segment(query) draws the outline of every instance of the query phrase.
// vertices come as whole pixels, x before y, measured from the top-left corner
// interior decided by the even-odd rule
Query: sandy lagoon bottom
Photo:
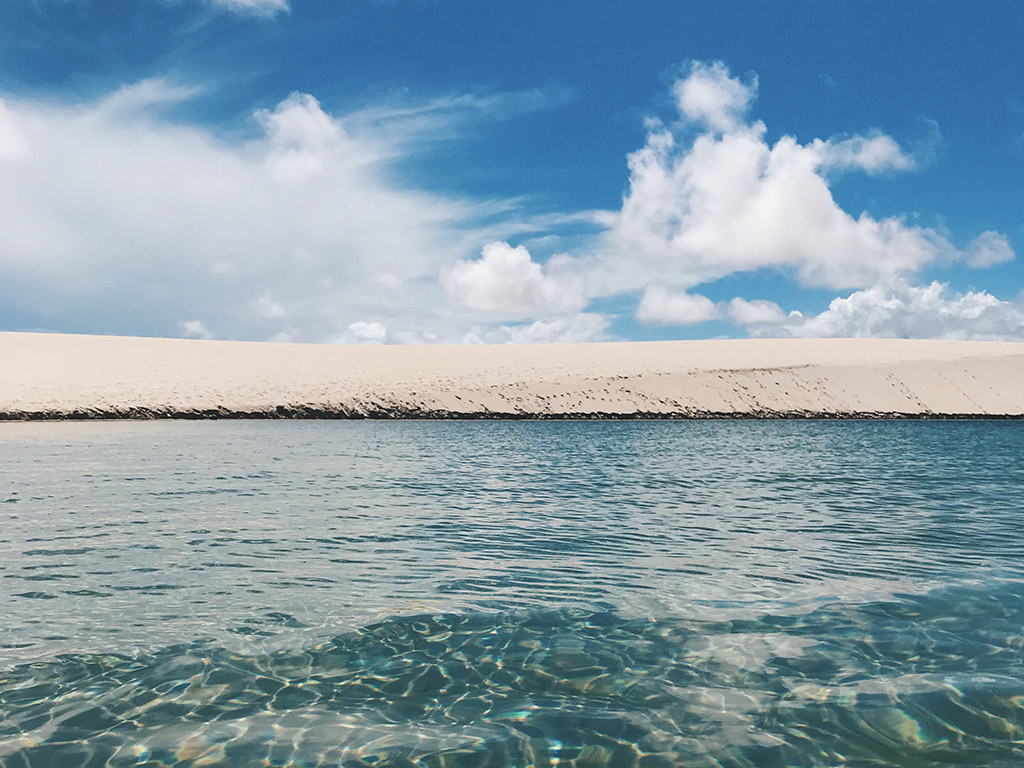
[[[1024,757],[1024,424],[1003,422],[279,423],[0,424],[0,766],[934,766],[1020,766]]]

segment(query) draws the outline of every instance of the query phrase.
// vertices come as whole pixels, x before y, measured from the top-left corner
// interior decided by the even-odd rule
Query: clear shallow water
[[[785,422],[661,423],[220,423],[0,425],[0,766],[634,766],[1019,766],[1024,762],[1024,429],[1015,423]]]

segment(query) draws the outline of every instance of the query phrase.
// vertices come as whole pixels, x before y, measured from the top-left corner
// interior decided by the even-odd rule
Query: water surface
[[[0,766],[172,766],[670,766],[1016,766],[1024,763],[1024,425],[1001,422],[750,422],[669,423],[263,422],[0,425]]]

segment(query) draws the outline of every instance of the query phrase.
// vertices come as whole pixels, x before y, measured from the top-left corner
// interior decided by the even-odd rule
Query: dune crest
[[[1024,343],[921,340],[828,339],[725,340],[545,345],[461,346],[345,346],[0,332],[0,417],[7,420],[161,418],[856,418],[1024,417]]]

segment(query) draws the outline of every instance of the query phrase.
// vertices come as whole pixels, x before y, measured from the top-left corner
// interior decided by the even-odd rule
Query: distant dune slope
[[[6,419],[81,418],[321,417],[522,418],[699,418],[1024,416],[1024,343],[845,339],[728,340],[505,346],[336,346],[0,332],[0,415]]]

